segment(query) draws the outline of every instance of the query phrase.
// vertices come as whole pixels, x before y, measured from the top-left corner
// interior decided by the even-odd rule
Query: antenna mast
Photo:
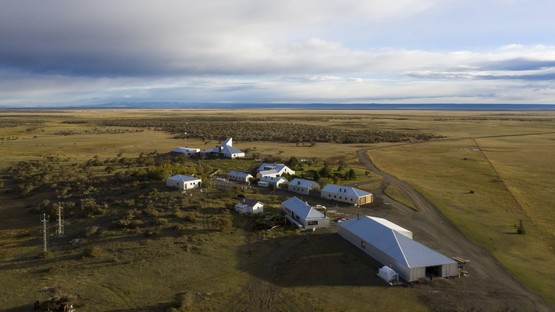
[[[47,253],[47,223],[48,221],[45,213],[43,213],[43,215],[41,219],[41,221],[43,224],[43,252]]]
[[[63,209],[60,201],[58,205],[58,210],[57,223],[58,227],[56,233],[58,237],[60,237],[64,236],[64,227],[63,214],[62,216]]]

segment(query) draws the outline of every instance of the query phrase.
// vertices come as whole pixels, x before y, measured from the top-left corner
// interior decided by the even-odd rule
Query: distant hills
[[[457,104],[453,103],[433,104],[353,104],[331,103],[195,103],[173,102],[114,102],[102,104],[77,106],[66,106],[46,107],[42,106],[21,108],[25,110],[42,109],[185,109],[189,108],[194,109],[288,109],[343,110],[434,110],[487,111],[555,111],[555,104]],[[5,109],[18,109],[17,107],[13,107]]]

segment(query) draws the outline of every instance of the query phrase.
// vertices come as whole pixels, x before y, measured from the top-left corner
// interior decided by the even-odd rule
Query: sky
[[[286,0],[223,0],[219,1],[161,0],[0,0],[0,107],[86,106],[111,103],[172,102],[195,103],[516,103],[554,104],[555,99],[555,1],[551,0]]]

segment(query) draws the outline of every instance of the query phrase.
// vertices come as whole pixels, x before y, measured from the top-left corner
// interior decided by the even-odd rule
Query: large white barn
[[[413,233],[401,227],[384,219],[365,216],[352,219],[339,223],[338,228],[338,234],[382,264],[387,265],[399,274],[405,280],[411,282],[430,275],[445,277],[456,276],[458,272],[457,262],[411,239]]]

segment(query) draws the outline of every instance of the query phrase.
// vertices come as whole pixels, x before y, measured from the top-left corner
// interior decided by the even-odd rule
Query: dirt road
[[[409,185],[394,176],[379,169],[367,154],[374,148],[368,148],[357,151],[358,160],[368,169],[382,176],[386,184],[391,183],[399,187],[414,204],[419,211],[412,210],[399,203],[393,201],[383,194],[375,194],[383,198],[384,202],[394,203],[396,207],[402,208],[400,218],[409,224],[409,228],[415,232],[415,239],[421,241],[443,253],[450,256],[459,256],[472,260],[467,269],[472,273],[470,277],[460,284],[464,284],[465,290],[455,295],[452,299],[462,302],[465,307],[475,306],[476,301],[483,301],[483,311],[551,311],[555,309],[547,304],[543,299],[528,290],[504,270],[496,260],[484,249],[470,241],[447,220],[441,214],[437,208]],[[465,305],[464,300],[472,304]]]

